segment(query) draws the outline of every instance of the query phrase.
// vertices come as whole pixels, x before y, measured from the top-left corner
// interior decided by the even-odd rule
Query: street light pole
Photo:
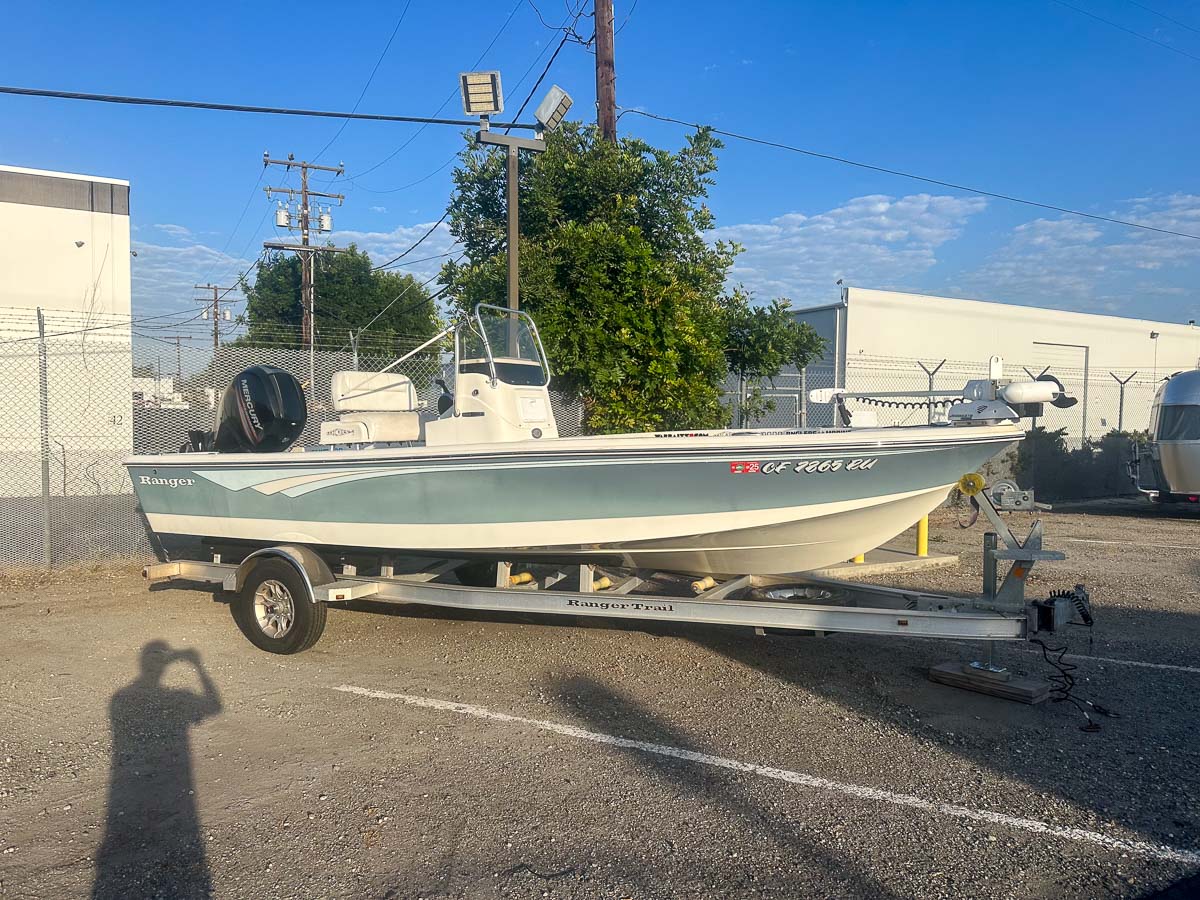
[[[536,121],[535,140],[491,132],[489,125],[490,116],[503,112],[503,96],[499,71],[460,73],[460,90],[465,114],[479,116],[480,127],[475,140],[480,144],[504,147],[506,152],[507,276],[506,280],[507,308],[513,312],[519,311],[519,151],[543,152],[546,148],[543,133],[557,129],[572,104],[570,96],[555,84],[534,112]],[[507,326],[507,355],[513,358],[518,356],[516,316],[509,315]]]
[[[477,143],[506,147],[507,260],[507,307],[514,312],[519,310],[519,152],[523,149],[533,152],[542,152],[546,149],[544,141],[501,134],[482,128],[476,135]],[[510,317],[507,333],[507,355],[513,359],[518,356],[516,320]]]

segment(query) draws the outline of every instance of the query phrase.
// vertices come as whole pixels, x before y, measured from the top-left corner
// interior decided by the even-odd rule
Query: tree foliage
[[[1135,494],[1136,490],[1128,476],[1127,465],[1149,438],[1145,431],[1124,432],[1113,429],[1098,438],[1086,438],[1077,449],[1068,447],[1065,428],[1049,430],[1040,425],[1027,431],[1025,439],[1017,447],[1015,475],[1021,485],[1033,488],[1041,499],[1053,501],[1075,500]]]
[[[351,330],[357,333],[396,298],[400,297],[370,328],[367,335],[374,346],[418,343],[437,331],[436,309],[427,289],[409,274],[374,270],[369,255],[352,245],[346,253],[318,253],[315,268],[315,306],[318,343],[345,343]],[[275,253],[259,264],[255,284],[242,287],[248,299],[246,316],[247,334],[240,343],[301,346],[302,303],[300,258],[293,254]]]
[[[789,300],[778,298],[765,305],[753,305],[749,296],[743,290],[735,290],[729,298],[726,307],[728,341],[725,352],[730,371],[738,377],[742,397],[739,409],[740,425],[774,409],[774,402],[764,395],[763,384],[768,383],[785,367],[802,368],[823,352],[824,342],[809,325],[797,322],[791,314]]]
[[[552,363],[555,389],[583,400],[586,429],[597,432],[723,427],[729,423],[729,411],[722,403],[722,388],[733,363],[766,379],[787,363],[802,365],[819,350],[820,341],[807,325],[797,325],[774,303],[763,316],[752,310],[745,292],[725,290],[726,279],[739,248],[734,244],[704,238],[715,222],[704,201],[713,182],[720,142],[706,129],[691,135],[682,149],[673,153],[627,137],[615,145],[599,139],[594,128],[568,123],[548,136],[545,153],[523,154],[520,166],[520,303],[536,320]],[[450,229],[463,243],[467,261],[445,265],[441,278],[460,307],[468,311],[478,302],[505,304],[505,211],[504,155],[470,144],[455,172],[456,193],[450,205]],[[727,358],[735,330],[737,347]]]

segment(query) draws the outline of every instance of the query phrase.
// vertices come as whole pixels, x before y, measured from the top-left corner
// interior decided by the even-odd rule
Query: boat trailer
[[[256,647],[278,653],[294,653],[312,646],[324,629],[327,604],[366,600],[470,610],[743,626],[765,633],[845,633],[913,636],[990,642],[1028,640],[1057,630],[1078,616],[1090,621],[1087,595],[1082,586],[1029,602],[1024,595],[1028,574],[1039,560],[1064,560],[1064,553],[1043,549],[1042,522],[1035,521],[1023,541],[1015,536],[978,475],[968,475],[958,485],[987,518],[992,528],[985,536],[983,593],[965,597],[806,575],[708,577],[693,581],[652,572],[582,565],[563,566],[495,564],[495,583],[485,587],[463,584],[465,567],[479,568],[478,561],[381,556],[368,575],[349,562],[331,562],[306,545],[280,545],[258,549],[236,564],[223,562],[217,553],[210,562],[183,560],[146,566],[142,573],[148,581],[183,580],[216,584],[236,595],[232,608],[238,625]],[[1001,503],[1007,509],[1033,509],[1032,495]],[[971,664],[981,672],[999,671],[989,664]]]

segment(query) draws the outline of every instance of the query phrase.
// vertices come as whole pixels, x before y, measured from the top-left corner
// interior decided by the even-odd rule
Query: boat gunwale
[[[420,445],[364,449],[320,449],[271,453],[170,453],[135,455],[124,460],[125,467],[302,466],[364,463],[369,464],[504,460],[524,457],[547,460],[573,456],[585,461],[611,456],[614,460],[708,455],[783,454],[792,455],[847,454],[889,450],[899,451],[991,443],[999,444],[1020,442],[1026,435],[1018,427],[982,426],[920,426],[885,427],[874,429],[805,432],[773,430],[711,433],[686,433],[575,437],[500,443],[435,446]],[[854,435],[853,441],[795,439]],[[747,441],[748,436],[762,439]]]

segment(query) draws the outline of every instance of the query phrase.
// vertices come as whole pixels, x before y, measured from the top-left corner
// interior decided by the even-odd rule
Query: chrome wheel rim
[[[293,625],[295,617],[295,606],[290,591],[282,582],[271,579],[262,583],[255,592],[254,601],[254,608],[257,624],[264,634],[273,638],[280,638],[287,634]]]

